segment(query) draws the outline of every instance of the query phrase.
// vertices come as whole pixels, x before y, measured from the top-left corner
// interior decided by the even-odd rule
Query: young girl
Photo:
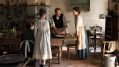
[[[30,57],[31,59],[33,55],[34,45],[34,41],[35,41],[34,37],[34,33],[33,28],[34,22],[28,22],[26,26],[26,27],[25,31],[24,29],[21,35],[21,42],[22,40],[20,47],[21,45],[21,49],[22,53],[25,57],[26,58]]]
[[[49,22],[45,19],[46,17],[46,10],[44,9],[40,9],[40,11],[39,18],[40,18],[38,22],[36,23],[35,24],[35,49],[34,47],[35,51],[34,49],[35,53],[35,57],[37,61],[38,59],[40,62],[40,67],[44,67],[45,63],[45,62],[47,59],[51,59],[52,57],[51,49],[50,40],[50,31]]]

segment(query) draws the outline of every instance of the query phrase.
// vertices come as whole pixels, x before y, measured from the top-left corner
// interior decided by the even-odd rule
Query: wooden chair
[[[70,49],[75,49],[75,53],[77,50],[77,41],[73,44],[68,44],[66,45],[67,49],[67,58],[69,61],[70,55]]]
[[[98,44],[102,44],[102,27],[98,26],[92,26],[94,27],[90,27],[90,33],[91,33],[89,37],[90,41],[90,45],[94,44],[93,45],[94,47],[94,52],[96,52],[96,45]]]

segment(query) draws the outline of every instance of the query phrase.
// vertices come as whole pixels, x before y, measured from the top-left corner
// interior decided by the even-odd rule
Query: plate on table
[[[61,37],[61,38],[65,36],[63,35],[54,35],[57,37]]]

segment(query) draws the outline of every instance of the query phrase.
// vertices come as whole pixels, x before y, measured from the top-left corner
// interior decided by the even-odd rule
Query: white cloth
[[[29,42],[33,44],[34,44],[34,41],[29,40],[25,40],[21,42],[20,47],[20,49],[25,41],[25,47],[24,54],[25,52],[25,57],[29,57],[27,56],[27,52],[30,52],[30,46]]]
[[[53,58],[52,57],[51,49],[50,36],[50,30],[49,23],[50,22],[46,21],[46,19],[41,19],[36,23],[35,24],[35,34],[34,32],[35,36],[35,40],[34,53],[34,57],[35,59],[39,59],[44,60]]]
[[[79,35],[78,40],[79,44],[78,45],[78,50],[81,50],[86,48],[86,44],[85,41],[86,43],[85,38],[85,30],[84,26],[85,28],[83,21],[83,19],[81,15],[79,15],[77,21],[76,29],[77,33],[78,37]]]

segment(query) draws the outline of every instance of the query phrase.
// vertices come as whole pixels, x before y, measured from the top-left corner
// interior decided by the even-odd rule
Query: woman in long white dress
[[[81,16],[79,7],[75,7],[74,6],[73,11],[75,18],[75,22],[76,34],[78,42],[78,46],[77,55],[79,59],[85,59],[86,57],[86,47],[87,49],[86,41],[86,37],[85,28],[82,16]]]
[[[40,17],[39,15],[40,18],[36,24],[35,22],[35,43],[34,50],[35,48],[34,53],[35,53],[34,56],[36,60],[40,60],[40,64],[41,62],[40,67],[44,67],[46,59],[47,60],[48,59],[52,59],[51,47],[50,40],[50,31],[49,22],[45,19],[46,15],[46,10],[44,9],[40,9],[39,13],[40,11]]]

